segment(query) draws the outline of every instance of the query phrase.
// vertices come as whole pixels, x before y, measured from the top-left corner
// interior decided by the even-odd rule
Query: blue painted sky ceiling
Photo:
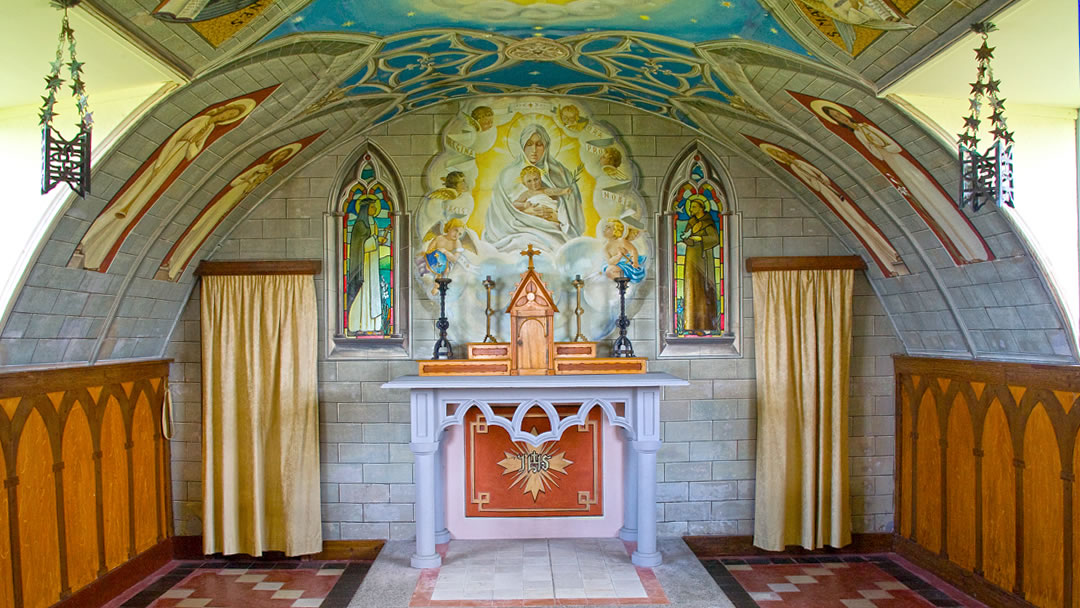
[[[561,0],[489,0],[485,2],[462,0],[314,0],[273,31],[268,39],[294,33],[333,31],[363,33],[384,37],[412,30],[449,27],[497,33],[513,37],[543,36],[554,39],[603,31],[632,31],[655,34],[693,42],[732,38],[756,40],[797,52],[805,52],[804,48],[792,38],[757,0],[593,0],[589,2]]]

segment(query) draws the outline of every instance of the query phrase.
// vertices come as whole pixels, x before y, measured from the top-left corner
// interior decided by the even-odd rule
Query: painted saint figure
[[[906,19],[904,14],[893,6],[888,0],[841,0],[824,2],[820,0],[798,0],[806,6],[819,12],[836,21],[846,24],[883,30],[902,29],[909,29],[915,26]]]
[[[994,259],[992,252],[967,218],[940,186],[896,141],[867,120],[856,120],[849,109],[832,102],[792,93],[795,97],[811,108],[825,125],[843,138],[846,133],[852,137],[850,143],[866,157],[893,185],[934,231],[957,264],[975,263]]]
[[[889,240],[880,230],[847,196],[825,173],[795,153],[764,141],[750,138],[762,150],[807,186],[848,226],[867,249],[875,260],[886,277],[909,274],[907,267]]]
[[[689,197],[686,203],[686,212],[689,217],[684,230],[678,237],[685,247],[683,310],[684,328],[687,332],[713,332],[717,330],[717,290],[715,271],[718,262],[714,250],[721,241],[713,216],[707,212],[708,201],[703,195],[696,194]]]
[[[294,157],[304,145],[299,142],[295,142],[274,150],[261,162],[254,164],[231,181],[228,187],[205,208],[174,245],[154,278],[175,281],[187,266],[193,256],[223,219],[250,193],[272,175],[279,168]]]
[[[519,142],[521,150],[517,161],[509,165],[501,171],[494,187],[487,212],[482,238],[501,251],[520,249],[529,242],[551,250],[556,250],[569,240],[583,234],[585,226],[582,199],[574,174],[550,155],[551,137],[541,125],[531,124],[522,129]],[[556,222],[520,210],[515,204],[520,189],[522,170],[530,166],[537,168],[541,173],[541,184],[544,189],[553,189],[564,193],[552,196],[556,204]]]
[[[149,166],[145,166],[134,180],[128,183],[120,195],[114,198],[95,220],[83,238],[70,265],[77,265],[84,268],[104,271],[114,252],[133,224],[156,199],[177,170],[194,160],[202,151],[206,143],[217,127],[236,123],[248,115],[256,106],[256,100],[243,98],[207,110],[196,116],[176,130],[160,148]]]
[[[380,239],[386,240],[375,220],[382,210],[381,201],[372,194],[364,194],[355,202],[355,218],[350,233],[348,257],[348,268],[346,280],[346,300],[349,311],[349,331],[354,332],[382,332],[384,319],[383,292],[380,274]]]

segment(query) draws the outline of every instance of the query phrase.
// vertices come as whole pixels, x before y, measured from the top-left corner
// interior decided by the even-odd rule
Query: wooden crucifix
[[[529,258],[528,269],[534,270],[533,257],[542,253],[542,250],[534,250],[532,245],[530,242],[526,250],[521,251],[520,254]]]

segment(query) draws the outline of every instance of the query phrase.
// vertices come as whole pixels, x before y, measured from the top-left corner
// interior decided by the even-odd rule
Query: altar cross
[[[527,248],[527,249],[520,252],[521,255],[530,257],[529,258],[528,270],[534,270],[533,257],[542,253],[540,250],[534,250],[532,244],[530,243]]]

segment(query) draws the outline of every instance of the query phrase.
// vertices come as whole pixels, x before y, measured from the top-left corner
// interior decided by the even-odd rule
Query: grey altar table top
[[[623,388],[688,385],[688,381],[664,372],[649,372],[641,374],[545,375],[541,376],[425,376],[409,375],[396,378],[382,385],[383,388],[404,389],[483,388],[600,388],[619,387]]]

